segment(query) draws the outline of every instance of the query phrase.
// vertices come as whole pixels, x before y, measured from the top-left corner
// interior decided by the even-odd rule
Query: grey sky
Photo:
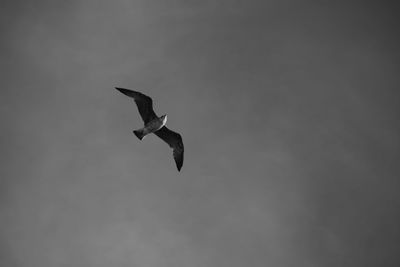
[[[24,267],[83,266],[137,266],[142,267],[195,266],[283,266],[398,266],[400,237],[399,156],[399,70],[400,58],[395,7],[374,1],[125,1],[2,1],[0,8],[1,40],[0,44],[2,89],[0,93],[1,145],[0,194],[0,265]],[[157,114],[168,114],[168,127],[183,134],[186,152],[182,171],[178,174],[169,147],[154,135],[140,142],[131,132],[143,124],[132,100],[113,90],[114,86],[132,88],[153,97]]]

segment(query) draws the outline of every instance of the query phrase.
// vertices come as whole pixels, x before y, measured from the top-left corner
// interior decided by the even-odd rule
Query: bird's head
[[[163,125],[165,125],[167,121],[167,115],[165,114],[166,115],[162,115],[160,118],[162,119]]]

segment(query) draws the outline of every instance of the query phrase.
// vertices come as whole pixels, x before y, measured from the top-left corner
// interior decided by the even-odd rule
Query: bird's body
[[[147,135],[155,132],[162,128],[166,123],[167,121],[167,115],[163,115],[163,116],[155,118],[146,124],[145,125],[143,128],[136,130],[133,131],[136,136],[141,140]]]
[[[131,90],[120,88],[115,88],[122,93],[130,97],[134,98],[135,102],[137,105],[140,114],[144,122],[144,127],[140,129],[133,131],[136,136],[141,140],[148,134],[153,133],[159,137],[169,145],[173,150],[173,155],[179,172],[183,164],[184,148],[181,135],[175,132],[168,129],[165,125],[167,121],[167,115],[165,115],[158,117],[155,113],[152,106],[152,99],[149,97],[139,92]]]

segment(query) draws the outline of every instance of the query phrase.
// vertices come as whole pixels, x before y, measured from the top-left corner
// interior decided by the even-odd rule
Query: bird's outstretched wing
[[[159,130],[153,133],[155,134],[167,143],[173,150],[173,154],[176,165],[178,169],[179,172],[183,164],[184,154],[184,148],[182,139],[181,135],[175,132],[170,130],[165,126]]]
[[[153,110],[152,99],[148,96],[136,91],[116,87],[117,90],[126,95],[133,98],[138,108],[138,110],[145,124],[154,119],[158,117],[157,116]]]

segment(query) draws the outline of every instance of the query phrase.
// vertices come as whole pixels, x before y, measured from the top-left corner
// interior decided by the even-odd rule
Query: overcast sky
[[[0,94],[1,143],[0,194],[0,265],[9,267],[112,266],[162,267],[325,266],[399,266],[400,222],[399,168],[400,134],[399,112],[400,62],[397,9],[380,1],[205,1],[184,0],[90,1],[9,1],[0,3],[0,72],[2,87]],[[134,89],[153,97],[156,114],[168,114],[168,127],[182,134],[185,146],[185,160],[181,172],[177,172],[170,148],[154,135],[139,141],[131,131],[143,126],[134,102],[112,88],[116,86]]]

